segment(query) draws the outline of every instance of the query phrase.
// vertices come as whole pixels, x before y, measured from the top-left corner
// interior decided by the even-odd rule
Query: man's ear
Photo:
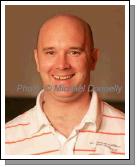
[[[95,48],[92,50],[91,57],[90,56],[91,60],[91,71],[94,71],[98,58],[99,54],[99,49]]]
[[[40,71],[39,68],[38,53],[37,49],[34,49],[34,56],[36,64],[37,69],[38,73]]]

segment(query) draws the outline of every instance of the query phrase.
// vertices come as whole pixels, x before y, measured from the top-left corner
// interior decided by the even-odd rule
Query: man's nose
[[[65,69],[69,69],[70,68],[70,64],[68,60],[67,55],[63,54],[59,54],[61,55],[58,55],[56,62],[56,69],[64,70]]]

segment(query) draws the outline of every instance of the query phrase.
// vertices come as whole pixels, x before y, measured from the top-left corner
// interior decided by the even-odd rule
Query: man
[[[36,106],[23,114],[14,119],[6,124],[6,154],[14,154],[21,155],[19,154],[39,155],[72,154],[86,154],[88,155],[93,154],[97,155],[110,154],[124,154],[124,114],[120,111],[107,104],[99,99],[96,92],[94,91],[90,94],[88,90],[90,79],[90,72],[94,71],[98,56],[98,49],[94,48],[92,33],[90,26],[84,20],[72,15],[67,14],[63,15],[57,15],[47,20],[40,29],[38,37],[37,46],[34,52],[37,68],[37,70],[40,74],[43,84],[43,89],[39,94],[37,98]]]

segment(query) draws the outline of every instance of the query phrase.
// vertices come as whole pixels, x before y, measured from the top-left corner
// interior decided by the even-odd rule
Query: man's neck
[[[86,94],[80,96],[79,98],[75,99],[75,101],[68,102],[66,103],[55,100],[57,99],[51,98],[47,96],[48,97],[47,99],[45,95],[45,102],[43,106],[43,109],[47,117],[51,123],[54,128],[65,136],[68,137],[75,126],[79,124],[84,116],[88,110],[89,105],[91,96],[87,93],[84,93]]]

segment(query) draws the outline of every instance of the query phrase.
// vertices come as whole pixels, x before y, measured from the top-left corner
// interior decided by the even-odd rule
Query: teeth
[[[60,80],[64,80],[69,79],[74,75],[63,76],[59,76],[53,75],[54,78]]]

